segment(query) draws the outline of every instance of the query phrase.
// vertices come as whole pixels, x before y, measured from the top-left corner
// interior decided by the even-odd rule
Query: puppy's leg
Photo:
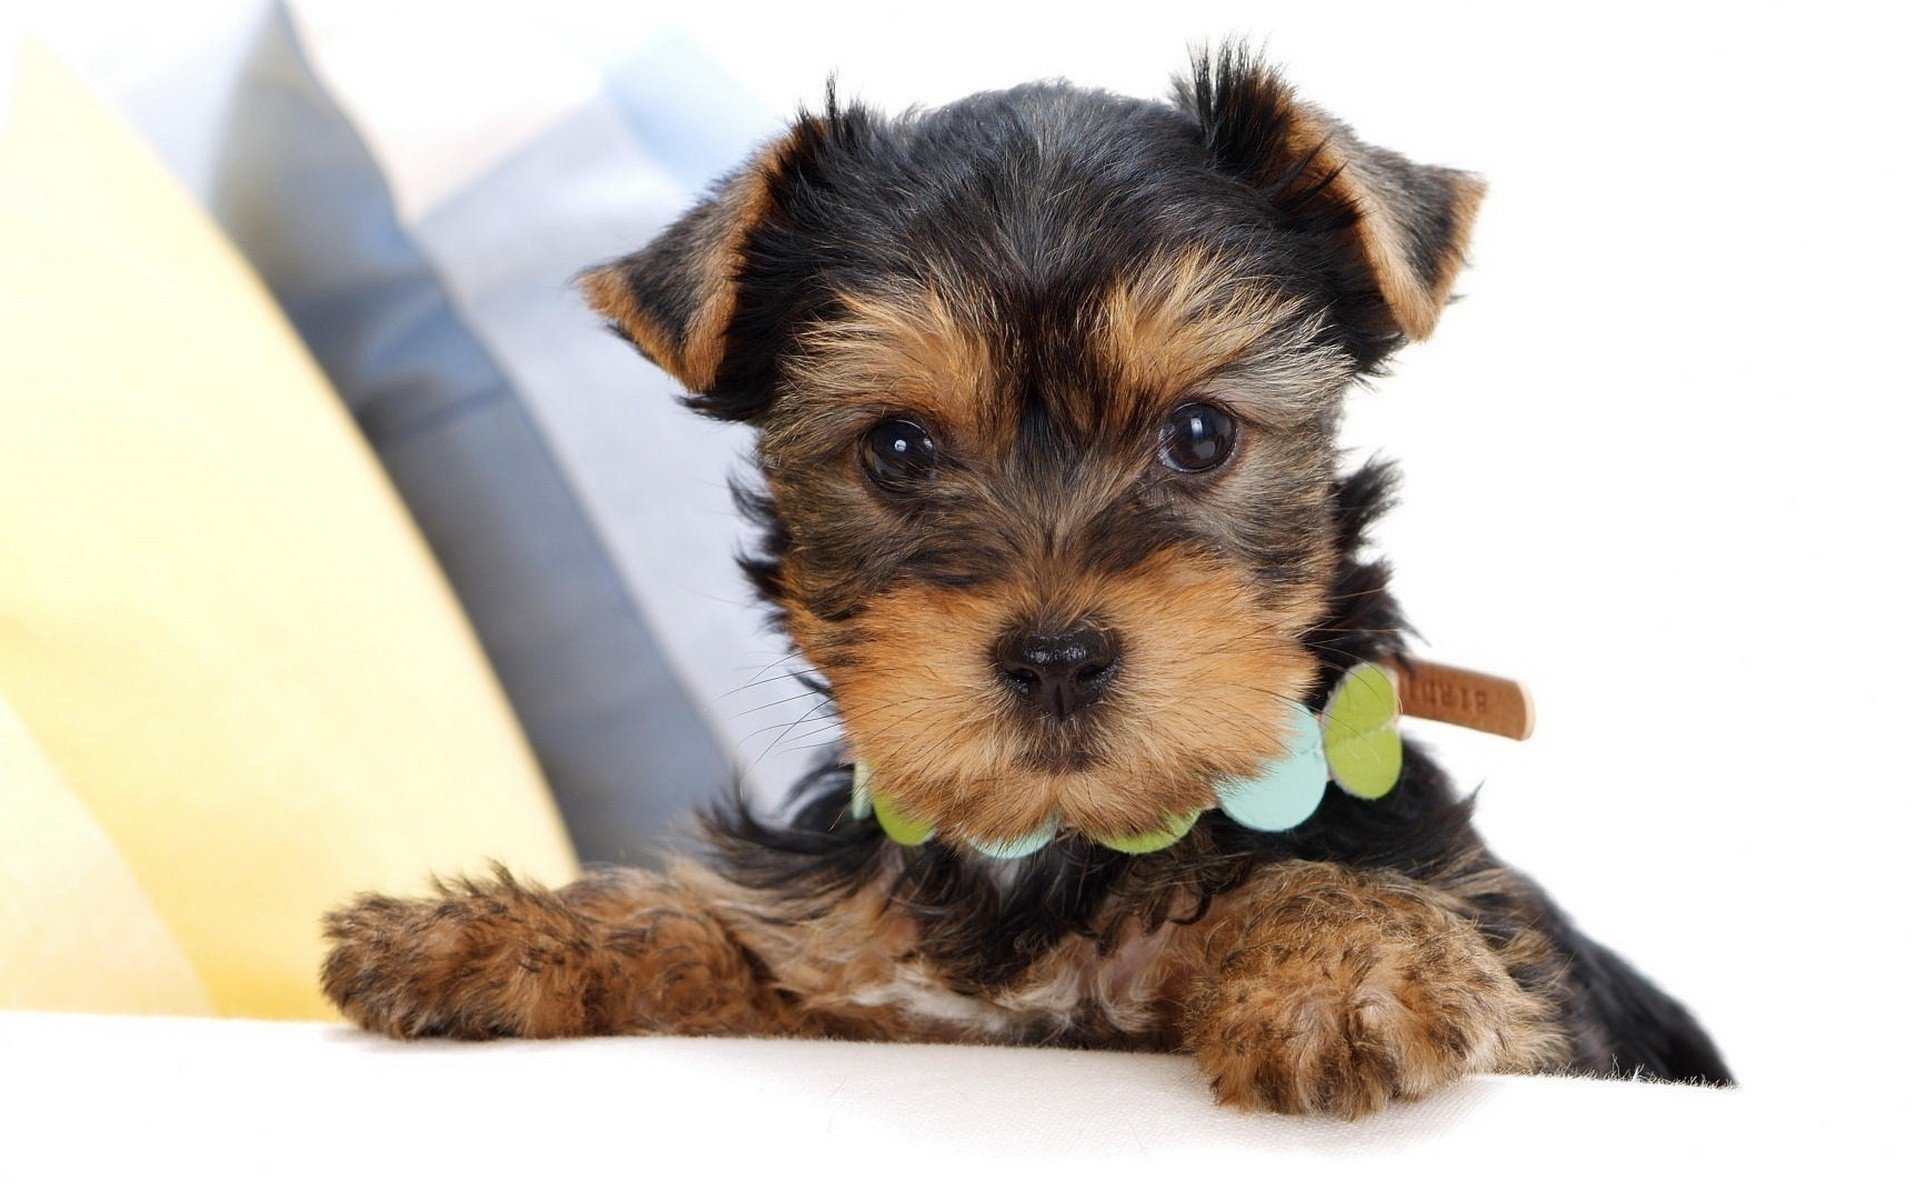
[[[641,1032],[736,1034],[787,1032],[787,1012],[752,960],[693,888],[639,870],[603,869],[556,891],[515,882],[503,869],[491,880],[442,885],[437,896],[419,900],[367,895],[328,915],[325,929],[333,945],[322,970],[323,990],[345,1015],[368,1029],[403,1038],[558,1037]]]
[[[1493,949],[1439,892],[1393,873],[1360,871],[1324,864],[1296,864],[1251,881],[1230,911],[1201,929],[1201,962],[1187,1008],[1184,1036],[1223,1102],[1241,1107],[1354,1117],[1377,1110],[1391,1099],[1421,1097],[1470,1072],[1536,1069],[1551,1063],[1563,1047],[1548,1004],[1522,991]]]

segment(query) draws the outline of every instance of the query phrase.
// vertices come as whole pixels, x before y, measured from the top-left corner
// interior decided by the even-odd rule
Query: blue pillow
[[[347,403],[444,568],[527,733],[583,857],[606,861],[644,859],[691,807],[742,785],[767,798],[779,794],[811,757],[772,746],[820,740],[794,724],[814,703],[791,677],[730,561],[742,535],[723,485],[746,446],[739,431],[703,422],[675,405],[669,380],[603,331],[568,284],[581,267],[637,249],[773,126],[687,44],[667,39],[642,48],[606,71],[599,94],[490,160],[491,165],[425,212],[403,216],[374,146],[327,83],[284,7],[265,22],[242,73],[222,137],[212,206],[261,274]]]

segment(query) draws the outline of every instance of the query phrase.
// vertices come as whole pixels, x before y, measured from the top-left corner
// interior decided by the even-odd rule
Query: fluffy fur
[[[708,816],[705,853],[659,874],[605,870],[551,893],[501,875],[414,901],[366,896],[329,917],[325,989],[354,1020],[400,1037],[558,1036],[656,1031],[978,1041],[1189,1050],[1232,1105],[1356,1116],[1475,1071],[1573,1071],[1727,1083],[1729,1072],[1686,1011],[1576,929],[1537,887],[1486,851],[1465,800],[1415,745],[1396,789],[1371,803],[1330,788],[1313,818],[1282,834],[1254,833],[1210,812],[1174,847],[1138,858],[1100,847],[1087,834],[1136,834],[1207,801],[1211,778],[1248,772],[1276,751],[1284,702],[1317,703],[1347,665],[1400,657],[1405,624],[1364,536],[1392,489],[1387,466],[1335,472],[1340,397],[1406,339],[1430,334],[1462,262],[1481,184],[1362,143],[1236,47],[1197,62],[1169,106],[1041,83],[894,120],[830,103],[767,147],[654,244],[584,277],[585,294],[618,332],[687,384],[700,411],[755,425],[765,486],[740,492],[762,538],[744,565],[835,708],[847,740],[775,822],[736,806]],[[1120,649],[1110,682],[1085,711],[1035,714],[996,673],[992,650],[1011,630],[1098,625]],[[1233,415],[1232,455],[1204,474],[1169,470],[1155,454],[1174,406],[1199,400]],[[882,486],[862,470],[861,441],[879,423],[903,418],[923,429],[938,463],[909,486]],[[850,814],[850,760],[859,756],[903,812],[938,825],[939,839],[905,848]],[[1065,832],[1029,859],[999,864],[964,849],[964,839],[1011,840],[1059,818]]]

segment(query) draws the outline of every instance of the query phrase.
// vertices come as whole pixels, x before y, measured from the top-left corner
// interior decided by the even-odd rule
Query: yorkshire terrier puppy
[[[1715,1047],[1683,1008],[1571,924],[1537,886],[1490,855],[1470,824],[1471,803],[1412,745],[1387,791],[1369,800],[1313,775],[1309,810],[1281,819],[1235,817],[1228,789],[1304,758],[1316,715],[1354,664],[1404,667],[1403,618],[1363,540],[1392,483],[1377,463],[1341,477],[1335,447],[1343,394],[1406,340],[1427,337],[1448,301],[1483,185],[1365,144],[1238,47],[1198,59],[1169,105],[1043,83],[896,119],[830,101],[760,152],[650,246],[582,276],[587,301],[646,356],[680,379],[699,412],[754,426],[765,487],[741,493],[763,536],[744,566],[837,710],[846,743],[774,823],[736,806],[707,817],[705,852],[658,873],[604,868],[555,891],[497,876],[416,900],[365,896],[329,917],[325,991],[357,1023],[398,1037],[550,1037],[636,1033],[783,1035],[1181,1050],[1195,1055],[1221,1101],[1238,1106],[1356,1116],[1477,1072],[1568,1072],[1730,1083]]]

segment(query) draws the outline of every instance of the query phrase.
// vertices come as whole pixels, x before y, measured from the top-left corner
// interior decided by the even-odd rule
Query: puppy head
[[[901,809],[965,839],[1013,841],[1051,823],[1102,835],[1138,834],[1208,802],[1215,777],[1251,774],[1281,747],[1282,702],[1310,694],[1319,668],[1301,640],[1323,614],[1336,553],[1330,500],[1339,396],[1402,341],[1430,333],[1458,267],[1480,188],[1476,179],[1363,145],[1240,50],[1198,60],[1170,106],[1046,84],[983,95],[896,121],[830,104],[763,151],[649,247],[583,277],[588,300],[625,336],[692,390],[695,408],[758,427],[768,557],[748,566],[798,646],[827,677],[853,747]]]

